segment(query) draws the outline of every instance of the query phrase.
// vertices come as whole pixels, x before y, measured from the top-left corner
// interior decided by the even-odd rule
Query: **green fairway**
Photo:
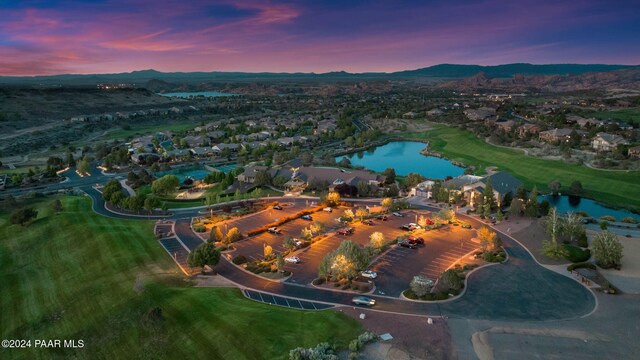
[[[153,237],[152,222],[120,220],[103,217],[92,212],[90,199],[83,197],[62,197],[64,211],[57,216],[48,210],[52,197],[36,203],[40,217],[26,228],[9,224],[7,212],[0,215],[0,339],[83,339],[85,346],[80,349],[0,349],[0,357],[4,359],[28,359],[53,357],[135,359],[141,358],[156,359],[269,359],[281,357],[297,346],[314,346],[324,340],[344,346],[362,331],[356,321],[334,311],[310,312],[292,310],[261,304],[245,299],[237,289],[193,288]],[[160,307],[162,318],[145,316],[154,307]]]
[[[130,129],[117,128],[98,138],[98,140],[125,139],[136,136],[140,136],[154,133],[162,131],[170,131],[176,133],[181,133],[192,129],[201,123],[189,120],[185,120],[184,122],[175,122],[158,124],[144,125],[130,125]]]
[[[613,205],[640,208],[640,171],[617,172],[596,170],[579,165],[573,165],[560,161],[547,160],[525,156],[521,151],[497,147],[486,143],[470,132],[440,125],[436,125],[434,130],[420,133],[403,133],[405,139],[428,140],[432,149],[441,153],[449,159],[480,167],[481,171],[488,166],[496,166],[501,170],[508,171],[521,180],[529,189],[536,185],[541,191],[547,191],[549,182],[558,178],[566,191],[572,181],[577,180],[581,181],[588,197]]]
[[[616,120],[620,120],[631,124],[635,123],[640,125],[640,108],[629,108],[627,109],[618,110],[612,111],[604,111],[586,110],[582,112],[583,116],[589,117],[593,117],[604,120],[612,119]]]

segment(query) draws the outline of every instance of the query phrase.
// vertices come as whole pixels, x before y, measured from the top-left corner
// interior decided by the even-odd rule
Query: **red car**
[[[420,237],[410,237],[406,239],[409,242],[418,245],[424,245],[425,243],[424,239]]]
[[[434,225],[434,222],[430,219],[427,218],[425,221],[426,221],[426,225]]]
[[[352,227],[347,227],[339,229],[337,231],[338,236],[339,235],[349,235],[351,234],[356,230]]]

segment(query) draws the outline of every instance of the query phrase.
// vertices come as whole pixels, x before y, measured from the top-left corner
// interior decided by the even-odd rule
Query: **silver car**
[[[376,304],[376,300],[363,296],[357,296],[352,299],[352,302],[357,305],[361,305],[372,306]]]

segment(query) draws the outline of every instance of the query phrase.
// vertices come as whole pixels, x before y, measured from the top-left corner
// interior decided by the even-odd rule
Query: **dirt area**
[[[506,229],[512,228],[510,234],[529,250],[534,256],[539,263],[549,265],[559,265],[566,264],[567,260],[557,260],[548,258],[542,254],[542,241],[547,238],[546,232],[541,220],[533,220],[525,218],[515,218],[500,224],[498,228],[507,232]],[[508,227],[510,223],[512,226]]]
[[[623,254],[621,270],[609,269],[600,269],[600,273],[617,288],[624,292],[634,294],[640,294],[640,238],[629,238],[622,236],[618,236],[618,239],[623,246]]]
[[[222,276],[214,275],[197,275],[195,278],[195,286],[198,287],[236,287],[236,285]]]
[[[342,307],[335,311],[340,311],[356,319],[368,330],[380,335],[388,333],[394,338],[388,341],[380,340],[376,343],[366,346],[361,354],[361,358],[373,360],[391,359],[395,360],[408,359],[458,359],[452,344],[451,336],[446,321],[440,318],[432,318],[433,324],[429,325],[426,317],[420,317],[371,311],[367,309],[347,307]],[[364,321],[358,317],[362,313],[366,314]]]

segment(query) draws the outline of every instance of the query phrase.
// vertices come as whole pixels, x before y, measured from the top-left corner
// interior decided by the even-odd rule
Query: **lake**
[[[624,210],[607,208],[597,202],[590,199],[563,195],[562,196],[554,195],[543,195],[539,197],[539,201],[547,200],[553,208],[554,206],[561,213],[582,211],[586,212],[589,216],[597,219],[605,215],[614,216],[618,222],[625,217],[632,217],[640,221],[640,215]]]
[[[236,94],[217,92],[207,91],[202,92],[178,92],[162,93],[158,93],[158,95],[169,97],[176,97],[185,98],[201,96],[206,97],[219,97],[236,96]]]
[[[195,180],[200,180],[204,179],[207,175],[211,173],[210,171],[206,170],[204,166],[190,166],[181,168],[157,172],[153,175],[156,177],[161,177],[168,174],[172,174],[177,176],[181,184],[188,178]],[[216,170],[221,171],[227,173],[238,167],[238,164],[232,164],[228,165],[223,165],[215,167]]]
[[[443,179],[448,176],[455,177],[463,174],[464,168],[454,165],[450,161],[436,157],[422,155],[419,151],[425,148],[426,144],[418,142],[391,142],[381,146],[362,152],[336,157],[336,161],[340,161],[343,157],[347,157],[351,162],[352,165],[359,165],[378,172],[382,172],[387,168],[394,168],[397,175],[407,176],[410,173],[418,173],[428,178],[435,179]]]

